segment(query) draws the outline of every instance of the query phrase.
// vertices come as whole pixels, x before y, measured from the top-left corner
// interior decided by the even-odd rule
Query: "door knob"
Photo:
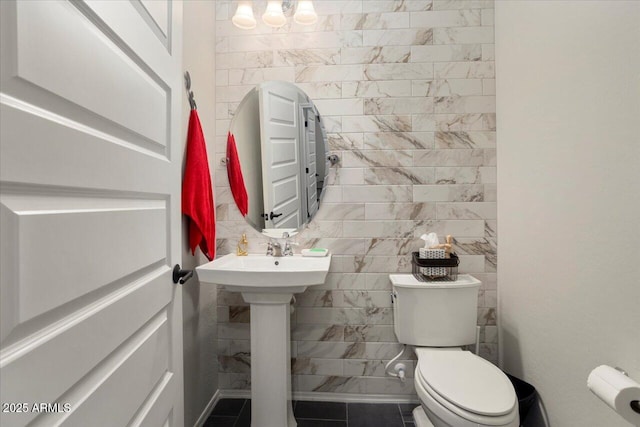
[[[180,265],[176,264],[173,269],[172,278],[174,283],[177,284],[184,284],[193,276],[194,270],[185,270],[181,269]]]

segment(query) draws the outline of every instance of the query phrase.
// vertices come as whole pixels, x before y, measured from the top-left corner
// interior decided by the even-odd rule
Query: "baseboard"
[[[414,403],[419,404],[420,402],[417,395],[399,395],[377,394],[332,393],[324,392],[293,392],[293,400],[310,401],[341,402],[352,403]],[[222,398],[251,399],[250,390],[219,390],[221,399]]]
[[[218,389],[214,394],[202,413],[194,425],[194,427],[202,427],[208,418],[212,411],[215,406],[221,398],[222,395],[221,390]]]

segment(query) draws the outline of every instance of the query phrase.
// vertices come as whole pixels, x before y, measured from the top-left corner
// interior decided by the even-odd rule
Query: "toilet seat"
[[[437,416],[444,419],[456,415],[472,425],[502,426],[517,425],[518,412],[516,395],[511,383],[504,373],[489,362],[467,351],[462,351],[458,348],[415,348],[418,359],[415,375],[416,390],[423,403]]]

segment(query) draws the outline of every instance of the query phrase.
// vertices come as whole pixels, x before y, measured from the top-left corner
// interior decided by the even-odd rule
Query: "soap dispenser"
[[[241,238],[239,242],[238,242],[236,254],[238,256],[247,256],[248,254],[248,241],[245,233],[243,233]]]

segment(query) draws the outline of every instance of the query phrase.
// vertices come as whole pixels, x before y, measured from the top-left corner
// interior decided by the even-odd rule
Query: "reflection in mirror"
[[[325,190],[329,167],[326,131],[318,111],[310,98],[299,88],[289,82],[271,81],[260,84],[245,96],[235,113],[230,126],[229,144],[235,139],[237,154],[237,165],[233,158],[228,158],[228,170],[231,188],[235,201],[239,200],[238,196],[245,188],[248,208],[244,219],[258,231],[282,236],[282,231],[298,230],[311,221],[318,209]],[[233,166],[241,170],[244,189],[238,183],[238,178],[231,175]]]

